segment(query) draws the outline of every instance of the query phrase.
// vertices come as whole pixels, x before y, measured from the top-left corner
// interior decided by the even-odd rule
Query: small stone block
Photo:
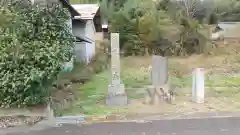
[[[108,106],[123,106],[128,104],[127,95],[124,93],[117,93],[115,94],[110,94],[107,96],[106,103]]]

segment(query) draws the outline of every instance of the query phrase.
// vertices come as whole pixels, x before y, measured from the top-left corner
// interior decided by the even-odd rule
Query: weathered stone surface
[[[168,59],[166,57],[158,56],[154,55],[152,58],[152,72],[151,77],[152,85],[157,86],[165,84],[168,82]]]
[[[164,100],[169,101],[170,98],[168,82],[168,59],[165,57],[154,55],[152,58],[152,69],[150,77],[151,82],[154,88],[153,89],[151,93],[148,88],[148,90],[146,90],[146,100],[145,102],[149,104],[158,104],[162,101]]]
[[[127,103],[127,97],[125,93],[125,89],[124,84],[121,84],[120,73],[120,62],[119,45],[119,34],[117,33],[111,33],[111,83],[108,87],[108,95],[106,100],[106,104],[109,105],[113,106],[116,105],[126,105]]]

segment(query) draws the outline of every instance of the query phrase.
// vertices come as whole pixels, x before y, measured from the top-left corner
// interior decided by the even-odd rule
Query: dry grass
[[[171,86],[174,87],[191,87],[191,75],[194,68],[204,68],[206,76],[206,86],[211,87],[234,87],[239,85],[240,81],[240,55],[239,53],[240,49],[239,45],[223,45],[216,48],[213,52],[212,50],[210,55],[194,55],[186,57],[169,57],[169,70]],[[151,68],[151,56],[146,57],[129,57],[121,59],[122,69],[121,67],[123,81],[127,86],[132,87],[142,87],[147,84],[149,84],[149,75]]]
[[[202,104],[198,104],[193,102],[192,103],[189,96],[184,96],[186,97],[177,97],[177,98],[173,104],[168,104],[164,103],[157,105],[150,105],[144,104],[142,100],[136,100],[131,104],[127,106],[123,107],[114,108],[107,110],[110,112],[103,114],[105,115],[95,115],[87,117],[87,121],[93,122],[104,121],[125,120],[134,120],[139,119],[141,120],[146,119],[144,120],[154,119],[171,118],[169,119],[176,118],[181,118],[181,116],[190,116],[195,114],[200,115],[196,117],[202,117],[201,114],[212,112],[239,112],[240,110],[240,104],[239,99],[235,99],[239,97],[240,96],[226,97],[209,97],[205,99],[205,103]],[[102,105],[101,109],[105,108]],[[228,105],[231,104],[230,106]]]
[[[114,114],[129,114],[140,113],[145,114],[150,113],[154,114],[175,113],[204,112],[215,111],[239,111],[240,105],[238,90],[233,92],[231,89],[225,89],[218,91],[210,89],[210,93],[215,96],[206,95],[206,102],[203,104],[196,104],[189,101],[189,95],[180,95],[176,97],[175,104],[170,105],[168,104],[164,104],[157,106],[146,105],[142,103],[143,93],[139,92],[139,89],[130,90],[129,88],[141,88],[149,84],[149,72],[151,68],[151,56],[146,56],[142,57],[126,57],[121,59],[121,78],[126,88],[129,98],[133,103],[124,107],[105,107],[105,97],[107,93],[107,88],[109,81],[110,71],[108,70],[97,75],[92,78],[91,81],[81,86],[78,97],[83,97],[74,103],[72,109],[66,110],[65,114],[78,114],[82,112],[89,115]],[[240,50],[240,46],[222,45],[210,53],[210,55],[195,55],[187,57],[169,57],[169,69],[172,87],[191,87],[191,74],[193,69],[200,67],[204,68],[206,72],[206,86],[211,87],[232,87],[238,86],[240,82],[240,76],[232,76],[235,74],[240,72],[240,56],[238,53]]]
[[[240,49],[240,45],[232,47],[231,45],[223,45],[225,46],[220,46],[215,50],[211,52],[211,55],[194,55],[186,57],[169,57],[169,68],[170,74],[174,75],[177,74],[183,74],[181,75],[191,74],[192,70],[196,68],[200,67],[205,69],[207,73],[227,73],[236,72],[240,71],[240,54],[239,56]],[[147,57],[146,56],[142,57],[129,57],[125,58],[121,61],[124,69],[126,68],[129,69],[141,70],[141,68],[147,68],[152,65],[151,64],[151,56]]]
[[[127,112],[131,114],[133,113],[146,114],[152,114],[156,113],[163,114],[167,114],[172,113],[181,114],[193,112],[204,112],[223,111],[227,112],[230,111],[240,111],[240,102],[235,102],[232,97],[230,101],[230,99],[226,97],[209,97],[205,99],[205,103],[201,104],[199,104],[191,102],[190,97],[185,97],[187,96],[183,97],[177,97],[177,98],[173,104],[169,104],[163,103],[159,105],[150,105],[142,104],[144,103],[140,100],[136,101],[135,104],[129,105]],[[231,104],[231,106],[228,105]]]

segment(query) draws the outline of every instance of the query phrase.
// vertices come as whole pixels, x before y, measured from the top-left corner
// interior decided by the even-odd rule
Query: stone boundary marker
[[[204,83],[205,79],[204,70],[203,68],[197,68],[193,71],[192,80],[192,101],[198,103],[204,103],[205,87],[205,81]]]

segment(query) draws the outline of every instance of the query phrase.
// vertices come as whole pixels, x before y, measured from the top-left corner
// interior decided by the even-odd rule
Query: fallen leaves
[[[20,126],[29,125],[33,125],[41,121],[42,119],[43,121],[43,117],[36,116],[32,117],[26,116],[1,116],[0,119],[0,129],[3,128],[15,127]]]

